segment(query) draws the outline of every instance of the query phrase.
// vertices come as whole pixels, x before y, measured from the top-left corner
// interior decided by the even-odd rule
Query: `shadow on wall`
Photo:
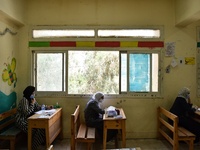
[[[0,113],[1,113],[16,107],[16,102],[17,96],[16,92],[13,92],[8,95],[6,95],[0,91]]]

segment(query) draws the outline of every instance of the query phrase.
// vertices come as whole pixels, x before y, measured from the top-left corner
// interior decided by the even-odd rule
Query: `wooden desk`
[[[31,150],[32,144],[32,129],[35,128],[43,128],[45,129],[46,139],[46,148],[49,148],[50,146],[50,145],[58,135],[59,134],[61,134],[62,126],[61,115],[62,117],[62,108],[58,108],[55,113],[50,116],[44,118],[40,118],[41,114],[35,114],[28,118],[28,150]]]
[[[193,118],[194,120],[200,123],[200,111],[197,110],[196,109],[195,114]]]
[[[112,117],[108,117],[107,114],[104,114],[103,118],[104,124],[103,139],[103,149],[105,150],[106,148],[107,131],[109,129],[117,129],[121,130],[122,136],[122,148],[125,148],[126,146],[126,124],[125,120],[126,122],[126,117],[122,108],[116,108],[120,111],[120,115],[122,115],[122,118],[120,118],[116,119]]]
[[[196,110],[198,111],[195,111],[195,117],[199,118],[200,120],[200,111]]]

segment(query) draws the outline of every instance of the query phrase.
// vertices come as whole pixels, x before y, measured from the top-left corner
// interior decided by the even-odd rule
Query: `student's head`
[[[31,98],[31,95],[33,95],[35,91],[35,87],[33,86],[27,86],[23,92],[24,97],[30,101],[31,100],[30,96]]]
[[[178,96],[181,97],[185,98],[187,101],[190,97],[190,89],[186,87],[184,87],[179,91]]]
[[[103,102],[104,98],[104,94],[101,92],[97,92],[93,95],[93,99],[99,102]]]

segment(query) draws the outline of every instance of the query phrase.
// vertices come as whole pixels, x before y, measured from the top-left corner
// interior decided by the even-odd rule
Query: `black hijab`
[[[30,86],[26,87],[27,88],[23,91],[23,95],[29,102],[30,103],[31,102],[31,98],[30,97],[33,93],[35,91],[35,87],[33,86]]]

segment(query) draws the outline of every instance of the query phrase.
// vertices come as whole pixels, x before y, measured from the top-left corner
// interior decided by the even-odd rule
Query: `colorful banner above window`
[[[160,41],[120,41],[122,42],[118,41],[30,41],[29,43],[29,47],[147,47],[151,48],[160,47],[164,47],[164,42]]]

